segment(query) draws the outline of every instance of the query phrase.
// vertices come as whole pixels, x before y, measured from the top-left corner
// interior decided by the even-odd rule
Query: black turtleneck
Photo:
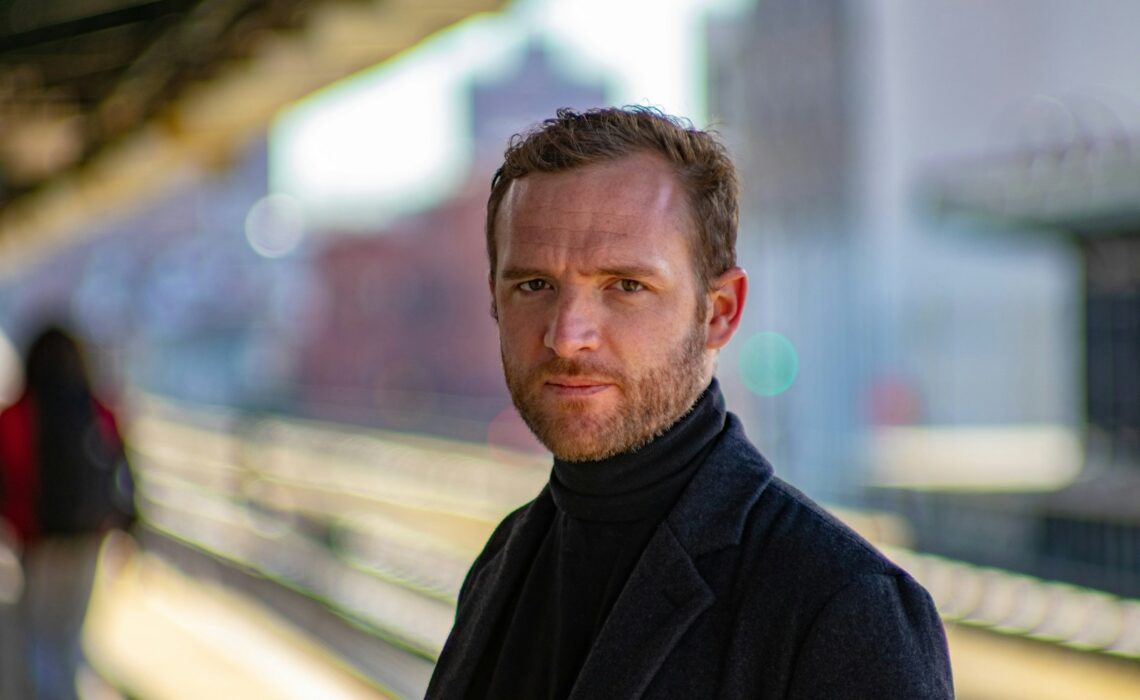
[[[670,510],[725,426],[726,408],[715,378],[690,411],[659,437],[639,449],[604,460],[585,462],[555,460],[548,488],[556,506],[554,517],[528,571],[501,619],[474,676],[468,697],[565,698],[569,693],[593,643],[652,534]]]

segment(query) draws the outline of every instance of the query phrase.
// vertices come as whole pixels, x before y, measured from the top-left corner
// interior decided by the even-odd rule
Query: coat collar
[[[571,700],[601,697],[640,697],[665,659],[700,614],[714,604],[716,597],[695,562],[699,556],[740,544],[749,512],[772,476],[773,470],[748,441],[737,417],[729,413],[725,430],[678,502],[651,539],[600,632],[571,692]]]
[[[773,478],[773,468],[747,439],[739,418],[729,412],[724,432],[666,519],[666,524],[676,535],[678,541],[693,558],[738,544],[741,540],[748,516],[763,490]]]

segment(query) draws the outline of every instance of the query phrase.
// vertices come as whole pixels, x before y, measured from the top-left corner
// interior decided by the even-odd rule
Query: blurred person
[[[714,374],[717,354],[739,327],[747,289],[746,273],[736,265],[737,185],[734,166],[717,138],[649,107],[566,111],[512,140],[492,181],[486,223],[493,316],[498,324],[504,373],[513,401],[530,428],[555,456],[550,479],[536,499],[508,516],[495,531],[461,587],[455,622],[429,685],[428,698],[948,698],[954,695],[944,630],[930,596],[912,577],[772,471],[726,406]]]
[[[80,635],[93,582],[102,535],[111,528],[127,528],[135,517],[132,480],[114,414],[93,395],[79,342],[60,327],[49,327],[35,337],[25,357],[23,392],[15,402],[0,413],[0,516],[15,534],[24,567],[25,586],[21,602],[28,683],[33,698],[53,700],[75,698],[75,675],[83,662]]]

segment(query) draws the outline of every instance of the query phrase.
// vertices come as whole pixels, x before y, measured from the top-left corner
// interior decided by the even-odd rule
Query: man
[[[461,590],[456,620],[427,692],[430,698],[949,698],[953,694],[944,632],[929,596],[912,578],[778,477],[744,435],[739,419],[726,410],[714,373],[716,356],[739,326],[747,288],[745,272],[735,265],[737,187],[734,169],[722,146],[710,135],[646,107],[559,113],[511,145],[493,182],[486,221],[491,291],[507,385],[522,417],[555,457],[550,481],[536,499],[504,519],[474,564]]]

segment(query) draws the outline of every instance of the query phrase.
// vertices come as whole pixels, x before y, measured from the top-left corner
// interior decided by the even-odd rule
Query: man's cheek
[[[514,342],[523,342],[530,337],[542,335],[542,325],[540,319],[535,318],[530,314],[508,307],[500,307],[500,330],[503,335]]]

